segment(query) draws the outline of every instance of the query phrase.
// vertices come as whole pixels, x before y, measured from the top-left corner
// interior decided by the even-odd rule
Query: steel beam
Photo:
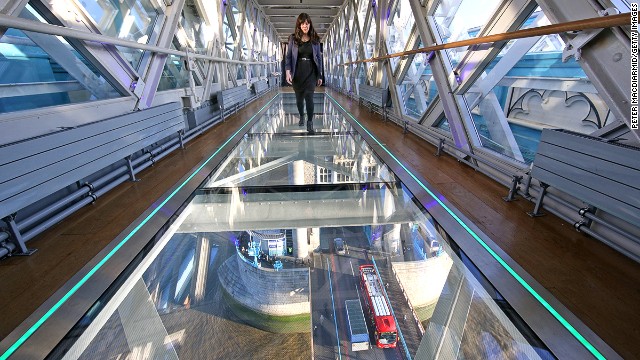
[[[27,4],[29,0],[0,0],[0,14],[4,15],[13,16],[18,16]],[[7,29],[7,27],[0,26],[0,38],[2,38]]]
[[[630,91],[631,85],[630,68],[631,44],[628,38],[624,41],[613,28],[608,28],[599,33],[595,38],[582,48],[579,63],[613,114],[615,118],[624,121],[630,128],[631,115],[630,106],[631,102]],[[538,3],[552,23],[566,22],[601,16],[599,12],[605,10],[601,6],[594,8],[594,1],[586,0],[565,1],[561,0],[539,0]],[[634,137],[640,141],[640,129],[630,129]],[[561,37],[566,42],[571,40],[568,34],[562,33]]]
[[[339,8],[331,8],[327,7],[315,8],[310,8],[306,7],[299,9],[291,9],[269,8],[264,8],[266,16],[291,17],[297,17],[301,12],[305,12],[309,14],[315,24],[316,17],[328,17],[333,18],[338,14]],[[295,20],[291,22],[295,25],[295,21]]]
[[[273,6],[280,7],[284,6],[291,7],[309,7],[318,6],[339,7],[343,4],[343,0],[284,0],[257,0],[258,5],[265,9]]]
[[[8,27],[17,29],[52,35],[56,35],[76,39],[100,43],[107,43],[113,45],[126,47],[134,49],[147,50],[155,53],[164,54],[170,54],[183,57],[187,54],[183,51],[174,50],[168,47],[157,46],[142,44],[132,41],[124,40],[108,36],[90,33],[71,29],[60,26],[41,23],[4,15],[0,14],[0,27]],[[228,59],[208,56],[203,54],[189,54],[194,58],[228,63],[251,64],[263,64],[266,62],[258,62],[236,61]]]
[[[66,92],[85,90],[87,89],[82,84],[74,80],[69,81],[49,82],[6,84],[0,84],[0,98],[4,98],[22,96],[26,96],[46,94]]]

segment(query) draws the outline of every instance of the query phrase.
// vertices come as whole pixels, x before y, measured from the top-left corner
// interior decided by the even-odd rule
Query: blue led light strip
[[[348,111],[343,107],[330,94],[324,93],[338,106],[356,123],[391,157],[407,172],[410,177],[414,180],[458,222],[486,251],[506,270],[545,308],[597,359],[606,359],[604,355],[602,354],[587,340],[539,294],[512,268],[493,250],[472,230],[446,205],[428,188],[375,137]]]
[[[122,240],[97,264],[81,279],[57,302],[33,325],[8,349],[0,356],[0,360],[6,360],[34,333],[83,285],[139,230],[180,190],[201,170],[205,167],[214,156],[222,149],[242,130],[276,98],[280,94],[276,94],[273,98],[269,100],[266,104],[241,127],[232,135],[200,166],[164,200],[138,225]]]

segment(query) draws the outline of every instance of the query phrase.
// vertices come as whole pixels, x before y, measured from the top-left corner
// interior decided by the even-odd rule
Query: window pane
[[[158,12],[154,7],[149,0],[87,0],[79,2],[85,9],[93,19],[102,33],[101,34],[146,44],[152,34],[155,23],[158,17]],[[128,50],[118,47],[118,48],[133,67],[137,69],[140,60],[142,56],[142,51],[134,51]]]
[[[443,118],[434,124],[434,128],[435,127],[448,133],[450,133],[451,132],[449,124],[447,119],[443,117]]]
[[[225,17],[225,21],[223,23],[223,35],[225,46],[226,54],[228,59],[232,59],[233,57],[234,45],[234,41],[233,34]]]
[[[198,10],[194,1],[192,0],[186,2],[182,10],[180,25],[178,31],[183,32],[188,40],[187,42],[190,47],[199,53],[205,53],[208,45],[208,40],[205,33],[205,24]]]
[[[34,109],[43,107],[108,99],[122,96],[98,71],[94,66],[61,37],[22,31],[9,28],[0,39],[0,113]],[[26,11],[33,11],[30,7]]]
[[[180,43],[188,47],[191,51],[201,54],[206,54],[208,45],[208,41],[206,36],[208,31],[207,26],[200,15],[194,0],[188,0],[183,7],[178,27],[176,30],[176,36],[180,41]],[[196,59],[195,62],[200,71],[201,76],[204,77],[205,60],[200,59]]]
[[[489,63],[480,77],[464,96],[471,113],[482,146],[525,163],[531,163],[534,157],[542,128],[561,128],[581,133],[588,134],[604,126],[613,120],[608,108],[578,63],[572,58],[565,62],[562,61],[562,51],[565,42],[556,34],[534,38],[519,39],[509,42],[496,58]],[[544,13],[538,7],[520,28],[544,26],[550,24]]]
[[[428,61],[428,54],[420,53],[415,55],[408,71],[399,87],[400,93],[403,100],[406,114],[415,119],[421,118],[435,98],[438,93],[437,90],[430,65]],[[420,40],[418,48],[424,47]]]
[[[358,69],[357,73],[358,73],[357,79],[358,84],[366,84],[366,63],[360,63],[358,67]]]
[[[434,16],[438,31],[443,43],[454,42],[477,37],[481,30],[495,10],[496,6],[501,2],[498,0],[487,0],[483,1],[471,0],[442,0],[436,9]],[[453,67],[455,67],[466,50],[466,47],[445,50]]]
[[[376,43],[376,24],[375,17],[371,19],[370,24],[369,32],[365,43],[365,56],[368,58],[374,57],[373,56]],[[374,7],[372,10],[375,15],[376,11]]]
[[[388,34],[387,45],[389,53],[396,53],[404,51],[408,39],[415,22],[411,8],[408,0],[395,0],[399,2],[394,12],[390,17],[390,24],[388,30]],[[391,65],[394,70],[400,58],[396,57],[391,59]]]
[[[358,15],[357,13],[360,29],[361,30],[363,30],[365,26],[365,23],[364,25],[366,15],[371,3],[369,0],[359,0],[358,9]]]
[[[181,57],[174,55],[168,55],[158,87],[158,91],[189,87],[189,73],[185,67],[184,61]],[[176,44],[180,44],[174,36],[174,40],[171,46],[172,49],[176,50]],[[194,77],[195,85],[200,86],[201,84],[196,76]]]

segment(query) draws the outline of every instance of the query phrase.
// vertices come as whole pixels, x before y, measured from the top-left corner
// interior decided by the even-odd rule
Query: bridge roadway
[[[322,229],[320,236],[325,236],[330,238],[341,237],[347,242],[347,253],[343,255],[335,254],[332,247],[331,253],[314,253],[310,280],[311,284],[312,338],[314,359],[385,359],[392,360],[407,359],[405,349],[400,340],[396,349],[380,349],[372,345],[369,350],[353,352],[350,346],[348,324],[344,302],[351,299],[360,299],[367,321],[371,344],[373,344],[373,327],[367,315],[367,311],[358,282],[358,266],[371,262],[369,247],[365,234],[357,228],[339,227]],[[398,289],[395,278],[392,274],[383,274],[390,284],[388,289],[394,312],[398,318],[397,323],[401,330],[404,338],[421,339],[417,324],[413,324],[413,316],[407,316],[406,322],[401,314],[409,314],[411,310]],[[407,348],[410,354],[415,354],[420,340],[407,344]]]

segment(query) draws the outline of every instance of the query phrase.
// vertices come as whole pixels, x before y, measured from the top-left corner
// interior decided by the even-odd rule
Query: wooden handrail
[[[564,32],[613,27],[618,26],[631,25],[631,13],[623,13],[621,14],[611,15],[574,21],[531,28],[480,37],[431,46],[382,56],[345,63],[340,65],[347,65],[365,62],[375,62],[387,59],[440,50],[480,44],[492,43],[509,40],[545,35],[556,34]]]

